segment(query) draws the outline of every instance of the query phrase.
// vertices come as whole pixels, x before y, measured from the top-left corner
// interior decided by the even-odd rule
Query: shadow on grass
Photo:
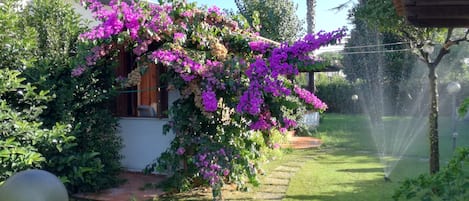
[[[383,168],[358,168],[354,169],[341,169],[336,171],[342,172],[359,173],[368,173],[379,172],[383,172]]]
[[[298,200],[321,201],[385,201],[392,201],[392,194],[398,183],[386,182],[381,179],[376,179],[374,180],[362,181],[358,181],[351,183],[339,183],[345,187],[351,187],[355,190],[349,192],[340,190],[332,191],[325,193],[316,194],[310,195],[286,195],[284,200],[289,201]]]

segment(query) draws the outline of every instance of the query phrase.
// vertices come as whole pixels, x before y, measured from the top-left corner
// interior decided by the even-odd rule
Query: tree
[[[353,12],[356,18],[363,19],[368,25],[376,27],[379,31],[393,33],[400,37],[402,40],[410,42],[415,53],[422,62],[424,62],[428,69],[430,101],[429,127],[430,153],[430,173],[433,174],[439,171],[438,124],[438,99],[437,76],[436,69],[441,61],[450,51],[451,46],[458,44],[459,42],[466,41],[468,32],[458,37],[453,28],[420,28],[407,24],[403,17],[398,16],[391,1],[371,0],[367,0]]]
[[[253,28],[256,23],[256,14],[260,24],[260,35],[275,41],[294,41],[302,32],[302,23],[296,14],[297,6],[291,0],[234,0],[237,6],[239,11],[247,20]]]
[[[315,17],[316,11],[315,13],[316,5],[316,0],[306,0],[307,6],[307,12],[306,16],[307,26],[307,33],[313,33],[315,28]],[[309,72],[308,75],[308,87],[310,91],[314,93],[315,92],[314,73],[315,72]]]
[[[316,6],[316,0],[308,0],[306,1],[307,5],[307,12],[306,16],[307,28],[307,33],[313,33],[315,28],[315,20],[316,10],[315,12]]]

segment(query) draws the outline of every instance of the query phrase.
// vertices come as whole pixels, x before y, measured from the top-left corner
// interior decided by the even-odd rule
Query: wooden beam
[[[406,7],[407,5],[426,6],[458,6],[469,5],[469,1],[465,0],[406,0],[405,3]]]
[[[469,18],[469,5],[453,6],[454,5],[450,6],[407,6],[406,9],[406,13],[407,17],[415,17],[413,16],[420,18],[434,18],[441,19],[439,18],[447,19],[451,19],[456,18],[454,19],[463,18]]]

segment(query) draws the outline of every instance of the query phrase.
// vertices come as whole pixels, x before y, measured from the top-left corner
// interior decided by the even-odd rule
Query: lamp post
[[[358,99],[358,95],[355,94],[351,96],[351,98],[353,102],[353,109],[354,111],[352,112],[357,113],[357,108],[356,103]]]
[[[459,83],[453,81],[448,84],[446,89],[447,89],[448,94],[452,96],[452,114],[451,112],[452,120],[452,129],[451,127],[452,135],[452,145],[453,153],[456,148],[456,139],[458,135],[458,134],[456,131],[456,99],[456,95],[461,89],[461,87]]]

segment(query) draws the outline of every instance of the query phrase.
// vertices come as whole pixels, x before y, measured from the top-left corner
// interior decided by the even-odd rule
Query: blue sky
[[[339,5],[347,0],[317,0],[317,5],[316,10],[317,14],[316,19],[316,31],[323,30],[327,31],[331,31],[341,27],[346,26],[350,29],[352,27],[347,19],[348,9],[338,12],[330,10]],[[221,8],[237,10],[234,0],[189,0],[189,2],[197,2],[198,5],[209,5],[207,6],[215,5]],[[293,0],[298,6],[297,14],[300,18],[304,20],[306,15],[306,0]]]

